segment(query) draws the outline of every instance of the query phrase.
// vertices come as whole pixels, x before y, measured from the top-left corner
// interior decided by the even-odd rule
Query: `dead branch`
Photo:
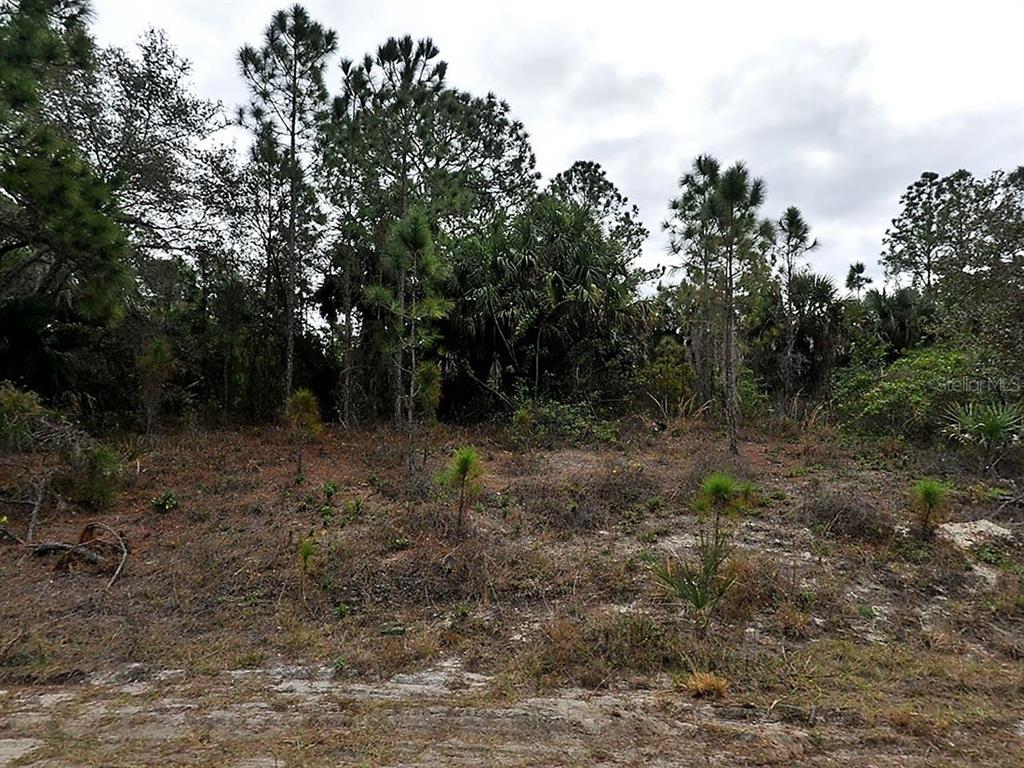
[[[46,542],[38,544],[25,543],[25,546],[30,547],[34,556],[43,556],[59,552],[69,555],[73,555],[78,556],[94,565],[101,565],[107,560],[103,556],[91,550],[86,548],[84,544],[71,544],[60,542]]]
[[[122,534],[102,523],[96,523],[92,523],[83,530],[83,535],[91,528],[98,528],[106,531],[116,539],[121,551],[121,556],[118,565],[107,584],[108,589],[112,586],[122,572],[128,556],[128,548],[126,543]]]
[[[79,557],[93,565],[104,566],[109,559],[100,552],[95,551],[95,545],[102,544],[108,547],[116,545],[97,536],[98,531],[106,532],[113,537],[120,552],[119,561],[107,583],[108,590],[122,574],[129,551],[124,535],[103,523],[93,522],[84,527],[76,544],[61,542],[48,542],[36,544],[29,542],[18,542],[31,549],[33,556],[42,556],[58,552],[63,553],[57,567],[66,566],[72,556]],[[94,548],[90,549],[91,544]]]

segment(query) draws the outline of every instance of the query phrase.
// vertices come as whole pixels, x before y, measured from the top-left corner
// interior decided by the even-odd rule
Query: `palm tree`
[[[794,206],[789,206],[777,224],[779,234],[781,254],[783,259],[782,272],[785,293],[784,304],[786,319],[786,350],[783,366],[783,379],[786,396],[793,395],[794,361],[796,335],[796,322],[792,296],[795,276],[800,274],[799,260],[818,247],[818,240],[810,238],[810,230],[799,209]]]

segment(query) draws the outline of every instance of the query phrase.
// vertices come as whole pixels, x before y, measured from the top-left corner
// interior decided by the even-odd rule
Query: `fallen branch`
[[[38,544],[25,543],[25,546],[31,547],[33,556],[43,556],[57,552],[61,552],[67,555],[74,555],[79,556],[92,564],[99,565],[103,564],[107,560],[103,556],[93,551],[88,549],[82,544],[71,544],[59,542],[46,542]]]
[[[93,523],[85,529],[87,530],[91,527],[103,529],[115,537],[121,550],[121,557],[118,565],[107,584],[108,589],[112,586],[121,573],[127,560],[128,552],[128,547],[122,535],[105,524],[99,523]]]
[[[120,552],[119,561],[107,583],[107,589],[111,587],[123,572],[129,552],[127,544],[122,534],[103,523],[93,522],[84,527],[77,543],[73,544],[62,542],[47,542],[35,544],[28,542],[19,542],[24,546],[30,548],[34,556],[43,556],[58,552],[63,553],[57,567],[68,564],[70,556],[79,557],[93,565],[104,566],[109,558],[89,547],[91,545],[102,544],[109,547],[115,544],[95,536],[95,531],[104,531],[113,537]]]

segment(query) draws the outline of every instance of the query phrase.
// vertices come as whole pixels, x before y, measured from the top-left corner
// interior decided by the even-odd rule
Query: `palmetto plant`
[[[1018,404],[992,404],[970,403],[965,405],[957,405],[950,408],[948,432],[952,438],[963,444],[975,447],[982,452],[986,471],[994,467],[1010,448],[1020,443],[1024,430],[1024,413]]]

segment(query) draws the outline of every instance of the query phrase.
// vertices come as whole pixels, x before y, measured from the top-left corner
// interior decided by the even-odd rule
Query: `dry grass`
[[[692,697],[700,699],[724,699],[728,693],[729,681],[717,674],[709,672],[697,672],[687,675],[682,682],[683,687]]]

